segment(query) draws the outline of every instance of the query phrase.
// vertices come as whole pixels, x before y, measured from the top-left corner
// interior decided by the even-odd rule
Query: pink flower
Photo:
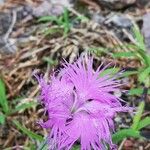
[[[109,74],[102,77],[100,75],[105,69],[106,67],[102,69],[102,64],[95,72],[93,69],[93,59],[87,56],[88,55],[84,55],[75,62],[73,64],[65,63],[64,66],[57,75],[53,75],[49,83],[46,83],[43,78],[38,78],[39,82],[41,86],[41,97],[46,109],[48,113],[48,121],[41,124],[44,128],[50,128],[51,130],[48,138],[49,144],[49,149],[52,150],[56,149],[59,150],[70,150],[77,140],[81,145],[81,150],[92,150],[90,149],[99,150],[103,150],[107,149],[107,144],[111,149],[115,146],[112,142],[111,134],[114,130],[114,126],[113,119],[117,112],[124,112],[130,109],[122,106],[118,98],[111,93],[115,92],[120,86],[119,80],[116,80],[116,77],[111,77]]]

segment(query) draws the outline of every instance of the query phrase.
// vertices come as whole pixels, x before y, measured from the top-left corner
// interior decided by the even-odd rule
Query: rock
[[[35,17],[39,17],[44,16],[51,15],[52,4],[51,6],[50,2],[46,1],[42,1],[44,2],[39,5],[40,6],[34,7],[31,9],[33,10],[32,15]]]
[[[59,15],[63,13],[65,6],[67,8],[72,7],[71,2],[70,0],[60,0],[62,1],[58,0],[50,0],[50,2],[52,5],[51,13],[54,15]]]
[[[69,0],[62,0],[64,1],[56,0],[45,0],[44,2],[43,0],[43,4],[42,2],[38,7],[34,7],[32,8],[33,10],[33,16],[36,17],[40,17],[50,15],[57,15],[55,16],[62,14],[64,10],[65,7],[71,7],[71,3],[70,5]]]
[[[10,35],[12,33],[14,26],[16,22],[16,19],[15,20],[13,24],[13,12],[10,11],[6,13],[2,12],[0,12],[0,54],[1,52],[6,54],[11,53],[15,53],[17,50],[16,44],[16,40],[11,38]],[[15,19],[16,17],[17,17],[16,15]]]
[[[112,9],[121,9],[133,4],[135,4],[136,0],[97,0],[98,3],[102,6]]]
[[[100,13],[93,13],[92,16],[92,20],[97,23],[102,24],[103,24],[105,20],[105,16],[104,18]]]
[[[12,53],[16,53],[17,50],[16,41],[17,40],[13,39],[4,40],[3,37],[0,37],[0,53],[8,54]]]
[[[30,15],[32,15],[33,9],[32,11],[32,7],[28,5],[23,5],[25,6],[20,6],[19,8],[19,5],[17,9],[16,7],[17,17],[17,21],[23,20],[24,19]]]
[[[112,16],[111,15],[110,19],[109,19],[105,22],[106,24],[111,23],[116,26],[118,27],[125,28],[130,28],[132,25],[132,21],[126,16],[122,14],[117,14],[119,15],[116,14]]]
[[[37,6],[31,6],[30,4],[18,5],[14,7],[9,9],[10,10],[6,12],[8,13],[0,12],[0,52],[7,54],[10,53],[15,53],[17,50],[17,48],[20,43],[17,38],[12,37],[12,33],[16,30],[16,23],[17,23],[27,19],[25,18],[31,19],[34,17],[40,17],[50,15],[59,15],[63,13],[65,7],[71,7],[70,0],[62,0],[64,1],[56,0],[44,0],[42,3]],[[15,17],[15,22],[14,19],[14,15]],[[2,1],[0,0],[0,1],[1,3]],[[14,14],[15,11],[15,16]]]
[[[142,32],[144,36],[145,40],[146,47],[149,53],[150,53],[150,13],[148,13],[144,15],[143,18],[143,23]]]
[[[137,5],[140,7],[142,7],[150,5],[150,0],[137,0]]]
[[[0,0],[0,5],[4,4],[5,1],[4,0]]]
[[[0,36],[1,36],[7,32],[12,21],[12,18],[11,13],[6,13],[0,12]]]

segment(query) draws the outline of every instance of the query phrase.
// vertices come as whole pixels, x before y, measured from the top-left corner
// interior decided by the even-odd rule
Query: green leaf
[[[37,150],[48,150],[47,139],[42,142]]]
[[[143,88],[134,88],[129,91],[129,95],[135,95],[140,96],[143,92]],[[148,90],[148,94],[150,94],[150,90]]]
[[[5,124],[5,120],[6,118],[4,114],[0,113],[0,124]]]
[[[39,141],[43,141],[43,137],[42,136],[35,133],[29,130],[25,127],[21,125],[18,121],[14,120],[13,121],[13,122],[19,130],[20,130],[25,134],[32,139],[38,140]]]
[[[135,57],[136,56],[135,53],[131,52],[115,52],[113,55],[114,58],[116,58],[120,57],[118,58],[123,57],[128,57],[126,58],[131,57]]]
[[[58,18],[56,21],[57,25],[62,26],[63,26],[64,20],[64,16],[62,15],[59,17]]]
[[[41,17],[39,20],[38,18],[38,22],[44,22],[57,21],[59,19],[55,16],[45,16]]]
[[[30,143],[29,141],[27,145],[23,147],[23,150],[37,150],[37,147],[34,142],[30,141]]]
[[[119,76],[123,77],[127,77],[132,75],[136,75],[138,72],[139,71],[126,71],[122,73],[123,74]]]
[[[137,127],[137,130],[139,130],[145,127],[150,125],[150,117],[145,117],[147,118],[142,119],[139,123]]]
[[[143,35],[141,33],[139,27],[135,24],[133,28],[133,31],[136,41],[135,47],[131,46],[135,51],[135,53],[140,60],[144,63],[144,65],[148,66],[146,67],[150,66],[150,57],[146,52],[146,48]]]
[[[115,45],[113,49],[116,49],[123,50],[124,48],[129,49],[138,49],[137,45],[133,44],[125,43],[122,45]]]
[[[142,100],[139,105],[138,109],[133,119],[133,123],[131,127],[132,129],[137,130],[141,117],[144,110],[145,104],[144,100],[143,102]]]
[[[140,48],[140,50],[141,48],[144,52],[146,49],[144,41],[144,38],[140,31],[139,27],[135,24],[133,28],[133,32],[135,36],[137,44]]]
[[[97,55],[98,56],[100,56],[102,54],[110,54],[109,51],[111,51],[107,48],[101,47],[94,47],[90,48],[87,50]]]
[[[54,33],[58,33],[63,34],[63,29],[59,27],[60,28],[49,28],[44,31],[44,35],[46,36],[56,34]]]
[[[138,75],[139,80],[141,83],[145,83],[146,84],[145,82],[148,77],[149,77],[150,71],[150,67],[149,67],[145,69]]]
[[[53,58],[47,57],[43,57],[43,60],[47,62],[50,66],[54,66],[58,64],[58,61],[56,60],[51,59]]]
[[[79,21],[77,20],[84,22],[88,22],[89,20],[90,19],[83,15],[79,15],[81,16],[77,16],[74,20],[75,21]]]
[[[113,134],[112,138],[113,142],[117,144],[117,143],[121,141],[125,138],[132,137],[137,138],[141,137],[139,131],[136,131],[132,129],[124,129],[120,130],[114,134]]]
[[[10,113],[13,113],[19,111],[23,111],[27,109],[34,107],[32,106],[37,106],[37,102],[27,102],[29,103],[24,103],[20,105],[15,107],[15,109]]]
[[[139,48],[135,51],[137,52],[137,57],[143,62],[145,66],[149,67],[150,65],[150,59],[147,53]]]
[[[100,74],[101,77],[107,75],[107,74],[112,75],[116,74],[116,72],[117,74],[120,69],[118,68],[109,68],[107,69],[106,69],[101,73]]]
[[[0,104],[2,108],[3,111],[5,111],[3,112],[7,114],[9,112],[9,108],[7,99],[6,95],[6,91],[4,82],[0,79]]]
[[[73,150],[80,150],[80,146],[79,145],[75,145],[72,149]]]
[[[64,18],[64,25],[63,23],[64,29],[64,35],[66,36],[70,29],[69,17],[69,13],[66,7],[64,10],[64,16],[63,14]]]
[[[26,147],[24,146],[20,149],[27,150],[36,150],[36,148],[32,149],[32,147]],[[9,147],[7,148],[2,149],[4,150],[13,150],[15,148],[13,147]],[[35,145],[34,144],[34,146],[35,146]]]
[[[42,17],[37,21],[40,22],[49,22],[50,21],[56,23],[59,27],[63,28],[64,32],[64,36],[66,36],[70,29],[70,23],[69,16],[69,12],[65,7],[63,15],[59,16],[60,17],[52,16],[46,16]],[[45,35],[51,34],[55,32],[56,32],[56,30],[50,29],[48,29],[45,34],[47,34]],[[57,31],[58,33],[58,30]]]

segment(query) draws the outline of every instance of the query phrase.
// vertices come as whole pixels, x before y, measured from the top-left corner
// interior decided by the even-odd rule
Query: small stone
[[[8,30],[12,21],[12,18],[11,13],[8,13],[0,12],[0,36],[4,35]]]
[[[121,9],[133,4],[135,4],[136,0],[97,0],[98,3],[102,6],[112,9]]]
[[[0,37],[0,53],[9,54],[16,53],[17,50],[16,41],[15,39],[11,39],[11,38],[7,40],[7,41]]]
[[[137,0],[137,5],[140,7],[142,7],[150,5],[150,0]]]
[[[92,16],[92,20],[97,23],[102,24],[103,24],[105,20],[105,16],[104,18],[100,13],[94,13]]]
[[[150,53],[150,13],[148,13],[144,15],[143,18],[143,23],[142,32],[144,36],[145,40],[145,42],[148,53]]]
[[[35,17],[40,17],[44,16],[51,15],[52,4],[51,6],[50,2],[46,1],[42,1],[44,2],[42,3],[38,6],[37,7],[33,7],[33,10],[32,15]]]
[[[122,122],[121,118],[119,116],[114,119],[116,121],[114,122],[121,123]]]
[[[32,14],[32,7],[28,5],[23,5],[25,6],[21,6],[17,8],[16,7],[17,17],[17,21],[23,20],[23,19]]]
[[[32,12],[34,17],[39,17],[51,15],[56,15],[54,16],[61,15],[63,12],[65,7],[71,7],[71,3],[70,5],[69,0],[62,0],[64,1],[56,0],[46,0],[38,6],[37,7],[33,7],[33,12]]]
[[[4,4],[5,0],[0,0],[0,5]]]
[[[67,8],[72,7],[71,2],[70,0],[61,0],[63,1],[57,0],[50,0],[50,2],[52,5],[51,13],[54,15],[59,15],[63,13],[65,6]]]
[[[109,17],[111,18],[107,20],[106,23],[106,24],[111,23],[116,26],[118,27],[125,28],[130,28],[132,25],[132,23],[130,19],[124,15],[120,14],[116,15],[115,15],[111,17]]]

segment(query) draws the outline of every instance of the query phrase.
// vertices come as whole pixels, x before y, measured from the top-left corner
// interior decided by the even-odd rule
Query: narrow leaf
[[[47,139],[42,142],[37,150],[48,150]]]
[[[16,106],[16,108],[10,113],[13,113],[19,111],[23,111],[27,109],[32,108],[32,107],[37,105],[37,103],[35,102],[27,102],[29,103],[24,103],[18,106]]]
[[[145,118],[139,122],[138,126],[137,127],[138,131],[139,130],[145,127],[150,125],[150,117],[147,117]]]
[[[6,95],[6,91],[4,82],[0,79],[0,104],[2,108],[2,110],[6,113],[10,112],[9,111],[9,108],[7,99]]]
[[[142,83],[146,83],[145,82],[147,78],[148,76],[149,78],[150,71],[150,67],[149,67],[145,69],[143,69],[145,70],[141,72],[138,77],[140,82]]]
[[[144,51],[146,50],[144,40],[144,38],[140,31],[139,27],[135,24],[133,28],[133,32],[135,36],[137,44],[140,48],[141,49]]]
[[[25,134],[32,139],[38,140],[39,141],[43,141],[43,137],[42,136],[35,133],[29,130],[25,127],[21,125],[18,121],[14,120],[13,121],[13,122],[19,130],[20,130]]]
[[[136,114],[133,119],[133,123],[131,127],[132,129],[137,130],[141,117],[144,110],[145,102],[143,101],[141,102],[140,103],[138,109],[136,113]]]
[[[64,10],[64,26],[63,24],[64,28],[64,36],[66,36],[70,29],[69,18],[69,14],[67,13],[69,13],[66,7]]]
[[[43,60],[47,62],[50,66],[54,66],[58,64],[58,61],[56,60],[51,59],[53,58],[47,57],[43,57]]]
[[[109,68],[107,69],[106,69],[101,73],[100,74],[101,77],[106,75],[107,74],[113,75],[117,73],[120,69],[118,68]]]
[[[132,52],[117,52],[113,54],[114,59],[115,58],[117,58],[120,57],[118,58],[123,57],[128,57],[126,58],[131,57],[137,56]]]
[[[116,143],[116,144],[121,141],[125,138],[131,137],[138,138],[140,137],[140,135],[139,131],[136,131],[132,129],[123,129],[121,130],[120,130],[114,134],[113,134],[112,138],[114,143]]]
[[[38,18],[38,22],[43,22],[56,21],[57,19],[57,17],[53,16],[45,16],[41,17],[39,20]]]
[[[73,150],[80,150],[80,146],[79,145],[75,145],[72,149]]]
[[[133,75],[135,75],[139,72],[137,71],[126,71],[122,73],[121,77],[127,77]]]
[[[0,124],[4,124],[5,122],[5,118],[6,118],[4,114],[0,113]]]
[[[135,95],[140,96],[143,92],[143,88],[134,88],[129,91],[129,95]],[[150,90],[148,90],[148,94],[150,94]]]

